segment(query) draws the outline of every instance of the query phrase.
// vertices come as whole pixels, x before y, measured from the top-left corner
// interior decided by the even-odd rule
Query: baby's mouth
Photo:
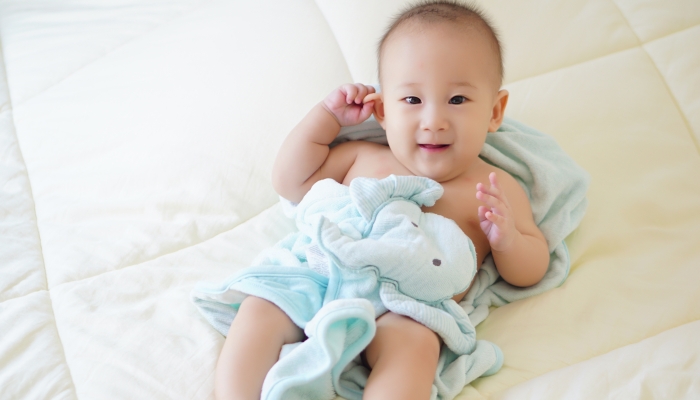
[[[443,150],[449,147],[449,145],[447,144],[419,144],[419,147],[430,152],[434,152]]]

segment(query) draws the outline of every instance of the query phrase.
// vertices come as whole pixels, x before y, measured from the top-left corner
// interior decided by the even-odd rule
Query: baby
[[[444,195],[431,207],[424,207],[422,211],[438,214],[455,221],[475,246],[478,266],[490,252],[502,278],[512,285],[526,287],[540,282],[547,269],[549,261],[548,245],[533,219],[528,197],[513,177],[478,158],[488,133],[496,131],[501,124],[509,93],[501,89],[502,65],[499,42],[492,29],[479,12],[469,7],[444,0],[416,5],[399,15],[381,40],[378,51],[381,94],[364,84],[345,84],[336,89],[310,111],[286,138],[277,157],[273,172],[273,187],[284,198],[298,203],[316,182],[329,177],[347,186],[356,177],[384,178],[390,175],[413,175],[431,178],[443,185]],[[217,365],[215,388],[217,398],[259,399],[264,377],[278,359],[282,345],[304,340],[304,333],[274,304],[250,295],[243,301],[230,329]],[[439,336],[423,325],[407,317],[388,312],[376,319],[376,335],[363,354],[363,360],[371,370],[364,393],[366,399],[429,399],[441,345]],[[389,146],[362,141],[348,142],[329,148],[343,126],[352,126],[365,121],[372,113],[386,131]],[[466,291],[452,298],[459,303]]]

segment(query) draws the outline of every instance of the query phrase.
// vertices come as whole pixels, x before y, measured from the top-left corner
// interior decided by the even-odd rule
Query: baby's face
[[[447,24],[423,28],[419,31],[408,29],[401,30],[386,43],[382,56],[382,97],[384,105],[384,119],[379,121],[387,132],[387,136],[392,152],[399,161],[415,175],[428,177],[440,182],[448,181],[461,175],[476,161],[484,143],[488,131],[495,131],[500,123],[493,120],[494,108],[505,95],[507,101],[507,92],[498,90],[500,82],[496,58],[487,40],[476,33],[467,33]]]

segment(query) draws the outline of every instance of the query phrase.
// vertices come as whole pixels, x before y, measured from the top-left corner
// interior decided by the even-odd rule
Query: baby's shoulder
[[[355,140],[351,140],[331,147],[330,152],[327,158],[327,163],[334,164],[340,162],[350,168],[357,160],[371,158],[367,156],[376,154],[384,149],[388,150],[388,146],[384,146],[380,144],[365,141]]]
[[[343,142],[333,147],[333,149],[341,151],[366,152],[370,152],[383,151],[389,150],[389,147],[378,143],[361,140],[352,140]]]
[[[366,163],[375,160],[381,160],[392,154],[388,146],[377,143],[360,140],[352,140],[337,145],[332,148],[329,157],[333,158],[340,157],[346,158],[350,157],[356,161],[361,160]]]
[[[402,175],[412,175],[396,159],[388,146],[366,141],[353,141],[344,143],[335,147],[332,152],[339,148],[340,154],[346,154],[346,158],[352,158],[352,162],[346,175],[340,182],[347,185],[356,177],[367,177],[379,179],[385,178],[391,174]]]

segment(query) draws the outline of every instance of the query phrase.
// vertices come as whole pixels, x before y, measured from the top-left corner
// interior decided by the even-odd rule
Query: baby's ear
[[[385,129],[384,122],[384,112],[383,93],[373,93],[366,96],[363,100],[364,103],[371,101],[374,101],[373,114],[377,122]]]
[[[496,132],[500,126],[503,120],[504,116],[505,109],[507,104],[509,94],[507,90],[500,90],[497,94],[495,103],[494,104],[492,112],[492,116],[489,125],[488,132]]]

